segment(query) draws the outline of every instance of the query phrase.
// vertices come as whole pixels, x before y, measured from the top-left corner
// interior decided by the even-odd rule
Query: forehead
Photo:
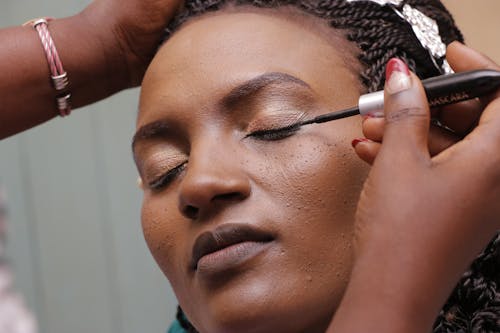
[[[353,49],[348,42],[332,29],[332,35],[328,36],[321,29],[329,27],[317,25],[317,32],[310,23],[301,25],[297,18],[288,20],[285,16],[280,16],[254,12],[230,12],[199,18],[184,26],[165,43],[155,57],[149,68],[143,81],[138,126],[142,121],[144,109],[148,109],[151,104],[159,101],[173,103],[177,109],[189,108],[192,101],[208,105],[215,99],[240,83],[267,72],[281,72],[301,78],[320,94],[323,89],[333,99],[342,92],[332,88],[332,84],[337,85],[341,84],[358,85],[356,74],[346,63],[346,59],[354,58]]]

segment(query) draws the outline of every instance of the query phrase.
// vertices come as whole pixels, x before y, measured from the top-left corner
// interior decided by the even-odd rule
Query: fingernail
[[[359,143],[364,142],[370,142],[370,140],[365,138],[357,138],[353,140],[351,144],[354,149]]]
[[[396,58],[392,58],[388,63],[386,69],[386,91],[390,94],[395,94],[407,90],[411,87],[411,78],[409,70],[406,64],[401,60]]]

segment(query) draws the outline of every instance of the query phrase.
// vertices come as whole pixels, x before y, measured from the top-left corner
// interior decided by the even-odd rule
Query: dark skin
[[[170,128],[163,132],[143,131],[133,150],[145,187],[142,221],[145,236],[153,255],[171,283],[182,307],[200,332],[212,332],[325,331],[340,300],[339,295],[347,290],[327,332],[428,332],[436,315],[461,273],[499,227],[495,219],[500,192],[490,179],[498,179],[498,158],[492,153],[498,143],[487,142],[499,134],[498,102],[491,103],[483,115],[491,118],[486,126],[481,125],[467,139],[442,151],[432,159],[428,149],[429,113],[418,79],[413,76],[410,90],[386,97],[388,126],[383,129],[385,143],[367,142],[356,145],[356,152],[379,145],[370,152],[375,163],[362,190],[355,217],[349,218],[350,204],[342,208],[334,192],[338,190],[345,196],[356,196],[359,175],[332,174],[331,170],[361,170],[355,161],[338,159],[346,144],[333,134],[356,135],[350,119],[325,125],[309,126],[277,140],[258,139],[255,132],[288,125],[296,116],[274,116],[274,104],[266,97],[237,104],[246,112],[234,118],[229,115],[235,111],[218,102],[241,83],[265,71],[293,74],[312,87],[315,94],[305,106],[325,105],[305,112],[309,114],[350,106],[359,94],[357,86],[346,73],[339,54],[302,26],[269,15],[243,14],[223,14],[196,21],[182,29],[160,51],[147,74],[142,92],[138,128],[160,121],[155,128]],[[240,258],[247,250],[228,250],[201,260],[200,271],[187,268],[194,240],[203,233],[229,223],[240,223],[243,216],[245,221],[268,231],[273,237],[268,246],[257,254]],[[349,250],[336,248],[341,225],[354,227],[343,230],[354,236],[356,260],[347,286],[330,273],[353,265],[343,260]],[[286,105],[301,91],[283,87],[271,93]],[[450,50],[450,55],[467,63],[474,62],[469,49]],[[166,186],[157,187],[158,181],[167,170],[176,170]],[[487,172],[477,181],[477,164],[468,163],[486,160]],[[295,38],[310,41],[299,50],[304,54],[288,52],[296,43]],[[327,64],[310,59],[330,59],[333,63]],[[457,124],[473,123],[472,117]],[[311,209],[307,211],[292,209],[305,206]],[[336,90],[343,93],[330,99]],[[432,221],[433,229],[423,222]],[[463,208],[464,199],[471,204]],[[323,271],[326,262],[332,266]],[[416,112],[407,114],[408,107]]]
[[[389,116],[401,111],[401,101],[421,112],[419,117],[391,116],[387,126],[374,125],[376,135],[366,130],[375,120],[365,121],[363,131],[375,142],[365,142],[356,146],[357,155],[370,162],[376,161],[363,190],[356,217],[356,260],[347,289],[330,330],[336,332],[362,332],[373,331],[396,332],[427,332],[435,315],[460,274],[473,257],[499,227],[495,220],[499,197],[498,178],[499,112],[499,99],[484,100],[482,106],[487,105],[478,127],[466,139],[455,144],[460,137],[428,136],[428,113],[418,80],[413,78],[414,87],[403,94],[404,98],[389,97],[386,111]],[[178,1],[143,1],[96,1],[82,13],[72,18],[54,21],[50,28],[72,82],[73,104],[77,107],[96,101],[122,89],[138,84],[153,54],[165,23],[179,5]],[[0,59],[11,59],[0,64],[0,71],[9,79],[0,81],[0,138],[7,137],[55,117],[54,92],[49,83],[47,66],[36,34],[32,29],[19,27],[1,30],[0,38],[4,43],[0,51]],[[460,46],[453,46],[449,53],[450,62],[458,70],[498,67],[482,56]],[[443,111],[441,119],[461,135],[469,133],[484,108],[461,105],[460,118]],[[322,311],[313,311],[303,318],[304,309],[288,323],[292,325],[312,319],[319,331],[328,325],[330,318],[313,318]],[[412,196],[402,204],[400,198],[392,198],[390,194],[402,189],[413,188]],[[328,306],[337,306],[341,294],[334,292],[325,301]],[[325,270],[324,281],[347,283],[347,273],[342,272],[339,279],[331,279]],[[446,140],[430,151],[425,147],[436,138]],[[380,292],[391,290],[399,281],[404,281],[397,295]],[[355,206],[347,205],[343,213],[332,217],[339,218],[354,212]],[[327,131],[316,138],[340,141]],[[327,193],[330,179],[325,177],[323,186],[316,184]],[[400,253],[411,253],[409,261],[401,262]],[[421,221],[432,221],[436,228],[430,228]],[[334,157],[338,150],[329,152],[327,144],[324,150]],[[233,160],[235,155],[227,153],[225,160]],[[345,236],[354,230],[345,225]],[[434,259],[427,266],[422,267],[428,258]],[[313,141],[319,149],[324,142]],[[151,225],[150,233],[161,227]],[[354,194],[347,202],[357,202]],[[434,295],[428,299],[422,299],[420,295]],[[425,212],[440,212],[426,217]],[[336,160],[322,161],[334,165]],[[305,269],[302,277],[309,281]],[[390,237],[395,231],[401,237]],[[314,245],[317,237],[308,240]],[[176,203],[169,208],[175,212]],[[222,315],[231,317],[231,311]],[[259,315],[257,309],[250,314]],[[336,201],[335,193],[329,194]],[[280,317],[266,318],[270,321]],[[419,237],[408,237],[418,233]],[[478,164],[482,172],[478,174]]]
[[[182,0],[96,0],[80,13],[72,17],[51,21],[49,28],[63,64],[70,78],[73,108],[77,108],[94,102],[109,96],[121,90],[139,85],[145,71],[157,48],[166,24],[181,4]],[[10,136],[44,122],[58,115],[58,111],[55,104],[55,91],[51,84],[47,62],[38,36],[32,27],[19,26],[0,30],[0,39],[3,45],[0,49],[0,70],[2,77],[0,86],[0,139]]]

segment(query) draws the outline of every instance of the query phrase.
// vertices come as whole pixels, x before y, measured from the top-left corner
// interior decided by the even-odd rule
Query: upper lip
[[[192,252],[191,268],[196,270],[199,259],[208,254],[215,252],[232,245],[248,241],[261,242],[266,242],[271,241],[274,239],[273,235],[248,224],[222,224],[214,230],[205,232],[199,235],[196,240],[193,247]]]

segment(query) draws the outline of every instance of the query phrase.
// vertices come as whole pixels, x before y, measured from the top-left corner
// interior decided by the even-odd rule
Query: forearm
[[[405,265],[384,260],[382,256],[373,254],[372,259],[367,258],[357,262],[352,274],[347,290],[330,326],[327,333],[363,333],[370,332],[393,333],[427,333],[431,331],[432,325],[442,305],[441,300],[448,291],[440,291],[438,296],[433,288],[424,283],[421,274],[415,269],[404,269]]]
[[[57,93],[53,87],[47,62],[38,34],[31,26],[4,29],[0,31],[0,39],[2,43],[0,50],[0,72],[2,76],[0,80],[0,139],[17,133],[53,118],[58,114],[55,100]],[[98,26],[85,12],[69,18],[54,20],[49,23],[49,29],[65,69],[68,73],[73,108],[81,107],[106,97],[131,85],[127,69],[125,57],[115,43],[103,40],[98,30],[107,28],[103,26]]]

